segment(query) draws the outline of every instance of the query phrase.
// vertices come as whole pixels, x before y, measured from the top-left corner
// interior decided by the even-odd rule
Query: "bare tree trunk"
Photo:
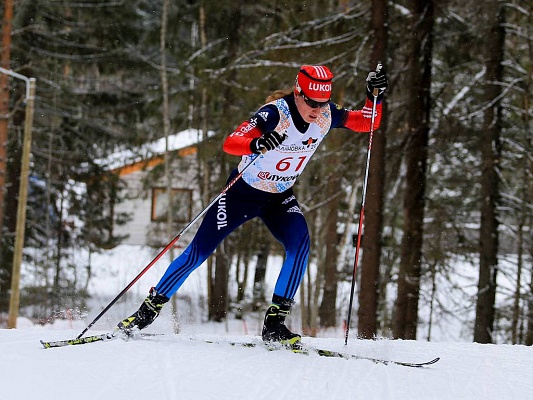
[[[0,244],[2,241],[2,231],[4,216],[4,202],[6,178],[7,162],[8,121],[9,117],[9,76],[0,72]],[[13,0],[4,0],[4,15],[2,29],[2,47],[0,63],[2,68],[6,69],[10,69],[10,61],[11,39],[13,12]]]
[[[532,267],[530,277],[529,292],[527,298],[527,310],[526,314],[527,324],[526,332],[524,342],[525,345],[529,346],[533,346],[533,269]],[[533,245],[530,246],[529,251],[530,256],[533,256]],[[533,233],[530,231],[530,243],[533,243]],[[533,168],[529,171],[533,172]]]
[[[418,318],[418,308],[423,237],[423,221],[424,217],[427,161],[427,151],[429,128],[431,68],[434,18],[434,6],[433,1],[413,0],[409,2],[413,20],[411,25],[417,31],[410,40],[411,54],[409,58],[407,90],[412,92],[409,96],[411,103],[408,107],[407,116],[407,134],[409,138],[406,153],[406,176],[404,200],[404,223],[400,267],[398,279],[398,292],[395,308],[395,320],[393,334],[395,338],[416,339]]]
[[[526,86],[526,90],[524,94],[524,127],[527,132],[531,132],[530,125],[529,111],[530,103],[530,94],[533,72],[533,39],[531,33],[532,31],[531,24],[533,20],[533,8],[530,4],[528,16],[528,42],[529,66],[528,76]],[[533,176],[533,160],[528,155],[533,151],[531,135],[527,136],[527,146],[525,150],[526,165],[525,166],[524,177],[527,182],[525,186],[525,194],[526,204],[531,204],[533,201],[533,183],[530,177]],[[533,345],[533,267],[531,271],[529,290],[526,303],[527,307],[526,317],[527,321],[527,325],[524,343],[529,346]],[[530,245],[528,253],[530,257],[533,257],[533,232],[529,228],[529,241]],[[531,215],[528,220],[527,226],[532,227]]]
[[[5,202],[7,174],[7,154],[8,132],[9,106],[9,76],[0,72],[0,247],[3,247],[3,233],[5,209],[4,201]],[[0,66],[6,69],[10,69],[11,32],[12,30],[13,8],[13,0],[4,0],[4,13],[2,29],[2,49],[0,59]],[[11,260],[4,260],[3,254],[7,253],[0,248],[0,311],[7,307],[9,292],[8,290],[1,290],[9,287],[11,280]],[[4,268],[7,274],[2,274]]]
[[[516,245],[517,249],[517,271],[514,296],[513,303],[511,325],[512,344],[518,344],[518,329],[520,317],[521,284],[523,265],[523,244],[524,217],[524,213],[520,217],[521,220],[518,225],[517,232],[517,241]]]
[[[226,244],[222,243],[217,249],[216,254],[216,269],[214,285],[213,298],[209,301],[210,313],[210,319],[221,321],[225,318],[229,302],[228,293],[228,276],[231,260],[229,259],[230,249],[225,249]],[[231,9],[228,25],[227,59],[232,60],[236,58],[239,53],[240,36],[242,17],[242,6],[239,2],[234,5]],[[235,98],[234,88],[231,84],[223,88],[222,97],[223,101],[222,106],[223,112],[229,115],[237,108]],[[221,119],[220,124],[221,131],[231,132],[228,120]],[[222,156],[221,165],[221,175],[225,181],[227,174],[227,164]],[[230,70],[227,78],[229,82],[237,81],[237,70]]]
[[[359,304],[358,313],[358,336],[362,338],[372,338],[377,335],[378,323],[377,315],[378,311],[380,271],[380,259],[382,244],[381,239],[383,220],[383,213],[385,174],[385,160],[386,138],[386,126],[384,117],[379,131],[374,133],[368,178],[367,199],[365,206],[365,218],[364,235],[365,239],[362,244],[361,279],[358,300]],[[374,37],[374,44],[372,52],[370,69],[375,69],[377,62],[385,60],[388,37],[387,24],[387,0],[372,0],[372,19],[371,26]]]
[[[229,267],[224,243],[219,245],[216,251],[214,284],[213,289],[212,298],[209,304],[209,319],[218,322],[222,322],[226,317],[228,301],[228,283]]]
[[[163,130],[165,140],[164,171],[166,183],[166,192],[168,204],[166,219],[166,232],[167,240],[171,241],[174,236],[173,229],[173,216],[175,212],[173,208],[172,175],[171,172],[171,153],[169,147],[169,137],[171,133],[170,124],[169,97],[169,88],[167,72],[166,53],[166,41],[168,21],[168,12],[170,5],[170,0],[164,0],[161,20],[160,43],[161,61],[160,72],[162,95],[162,108]],[[174,333],[179,333],[180,329],[177,320],[178,311],[177,296],[173,296],[171,301],[172,309]],[[168,254],[171,263],[174,258],[174,252],[171,247]]]
[[[62,262],[64,245],[63,244],[64,230],[63,209],[65,201],[63,194],[60,194],[59,207],[57,214],[59,218],[56,224],[57,234],[56,252],[55,269],[53,278],[52,293],[50,297],[50,311],[55,312],[60,309],[61,301],[61,280]]]
[[[482,200],[479,245],[479,255],[480,259],[478,289],[478,297],[476,307],[476,318],[474,332],[474,341],[480,343],[492,343],[495,315],[496,282],[498,266],[498,230],[497,207],[499,203],[499,182],[498,171],[501,155],[500,132],[502,124],[501,117],[501,104],[499,99],[503,70],[502,66],[504,46],[503,7],[499,5],[499,1],[495,0],[484,4],[487,18],[486,46],[483,50],[487,69],[483,103],[487,105],[483,117],[484,121],[480,139],[482,157],[481,196]]]
[[[170,240],[173,238],[172,219],[173,212],[172,207],[172,179],[170,169],[170,155],[169,144],[170,126],[168,78],[166,68],[166,36],[168,15],[168,11],[170,0],[163,0],[163,6],[160,37],[160,45],[161,59],[160,72],[162,95],[162,108],[163,130],[165,141],[165,145],[164,170],[166,182],[166,192],[168,204],[166,219],[167,238]]]
[[[533,297],[533,270],[530,278],[529,296],[530,300],[528,301],[527,322],[527,328],[525,337],[524,344],[528,346],[533,346],[533,300],[531,300]]]
[[[324,244],[326,250],[322,268],[324,280],[323,281],[323,292],[322,301],[319,308],[320,325],[323,327],[336,327],[336,309],[338,278],[337,273],[338,253],[338,241],[337,229],[338,219],[339,197],[338,195],[341,191],[341,183],[338,171],[339,165],[341,163],[339,151],[334,151],[341,147],[342,135],[333,135],[329,138],[328,147],[333,153],[328,163],[328,182],[326,186],[326,198],[328,202],[325,208],[325,227]]]
[[[266,238],[265,229],[261,227],[258,234],[259,250],[257,256],[257,260],[254,277],[253,292],[253,299],[252,310],[257,311],[261,309],[265,306],[265,301],[270,301],[270,299],[266,299],[264,289],[268,257],[269,255],[272,242],[269,238]]]
[[[199,168],[198,178],[199,182],[201,199],[203,208],[210,202],[210,180],[211,170],[209,161],[204,150],[204,146],[200,146],[197,153],[197,157]],[[199,117],[200,121],[201,132],[198,137],[198,143],[202,143],[207,137],[209,122],[209,113],[207,112],[208,104],[208,94],[205,87],[201,89],[201,100]],[[213,298],[214,276],[215,276],[213,258],[209,257],[207,260],[207,288],[208,314],[210,315],[211,305],[211,299]],[[203,50],[207,45],[207,38],[205,2],[201,0],[199,8],[199,29],[200,45]]]
[[[236,303],[242,307],[245,299],[250,265],[250,261],[253,256],[256,240],[254,233],[255,226],[248,224],[241,227],[238,240],[237,241],[238,245],[234,253],[238,254],[236,266],[235,282],[237,286],[237,290]]]

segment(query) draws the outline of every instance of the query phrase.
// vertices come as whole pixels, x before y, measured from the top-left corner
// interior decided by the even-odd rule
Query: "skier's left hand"
[[[367,82],[367,95],[369,99],[373,100],[375,94],[380,102],[385,91],[388,87],[388,81],[386,73],[384,69],[380,63],[375,71],[371,71],[368,75],[366,80]]]

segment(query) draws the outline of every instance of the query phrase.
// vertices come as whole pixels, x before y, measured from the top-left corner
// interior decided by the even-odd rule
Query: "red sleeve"
[[[226,138],[223,145],[223,149],[226,153],[239,156],[251,154],[250,144],[253,139],[262,136],[262,130],[254,124],[249,121],[245,121],[231,134]]]
[[[347,128],[354,131],[359,132],[369,132],[371,125],[371,118],[373,105],[372,101],[367,98],[364,107],[360,110],[349,110],[345,121],[343,125]],[[378,129],[380,125],[381,121],[382,113],[382,104],[378,103],[376,106],[376,113],[374,121],[374,129]]]

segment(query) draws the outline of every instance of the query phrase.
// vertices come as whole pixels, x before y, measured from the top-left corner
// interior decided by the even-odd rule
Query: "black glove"
[[[369,73],[366,80],[367,82],[367,96],[370,100],[374,101],[374,90],[377,89],[377,100],[380,101],[382,100],[384,91],[388,88],[388,82],[387,77],[385,71],[379,62],[376,70]]]
[[[278,146],[287,138],[287,134],[281,134],[275,131],[270,131],[265,133],[262,137],[258,138],[252,140],[250,144],[251,151],[256,154],[260,154],[272,150]]]

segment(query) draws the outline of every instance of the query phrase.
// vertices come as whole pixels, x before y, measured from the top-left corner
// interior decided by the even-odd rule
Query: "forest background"
[[[24,261],[32,266],[35,284],[23,287],[20,313],[39,321],[66,310],[85,308],[92,265],[77,265],[72,256],[79,248],[95,253],[118,246],[125,233],[119,227],[129,217],[113,211],[124,195],[121,180],[100,162],[109,155],[190,128],[215,134],[197,144],[198,182],[204,206],[217,194],[237,160],[221,152],[221,142],[260,105],[271,91],[291,86],[298,67],[303,64],[326,64],[335,73],[333,100],[349,108],[360,109],[365,101],[365,76],[382,60],[389,77],[382,126],[374,135],[365,212],[365,229],[357,275],[357,335],[367,338],[385,336],[415,340],[421,325],[431,328],[432,320],[467,308],[473,317],[467,322],[473,341],[533,344],[533,198],[531,138],[532,19],[533,1],[377,0],[368,1],[326,0],[290,1],[195,0],[74,1],[4,0],[1,66],[37,80]],[[312,230],[311,266],[300,292],[304,333],[312,335],[319,329],[338,325],[347,313],[338,294],[339,286],[351,281],[354,267],[354,247],[369,137],[344,130],[333,130],[294,189]],[[220,321],[231,311],[237,314],[260,308],[270,298],[260,290],[267,258],[283,251],[261,224],[250,223],[231,236],[209,261],[207,318]],[[4,324],[9,302],[25,111],[25,83],[0,74],[0,227],[0,324]],[[476,265],[476,296],[465,294],[453,310],[440,300],[457,273],[458,260]],[[154,171],[172,187],[171,153],[166,167]],[[235,270],[239,291],[231,298],[228,290],[230,270]],[[168,220],[168,240],[183,227]],[[255,287],[245,288],[246,275],[255,271]],[[420,308],[432,310],[421,317]]]

